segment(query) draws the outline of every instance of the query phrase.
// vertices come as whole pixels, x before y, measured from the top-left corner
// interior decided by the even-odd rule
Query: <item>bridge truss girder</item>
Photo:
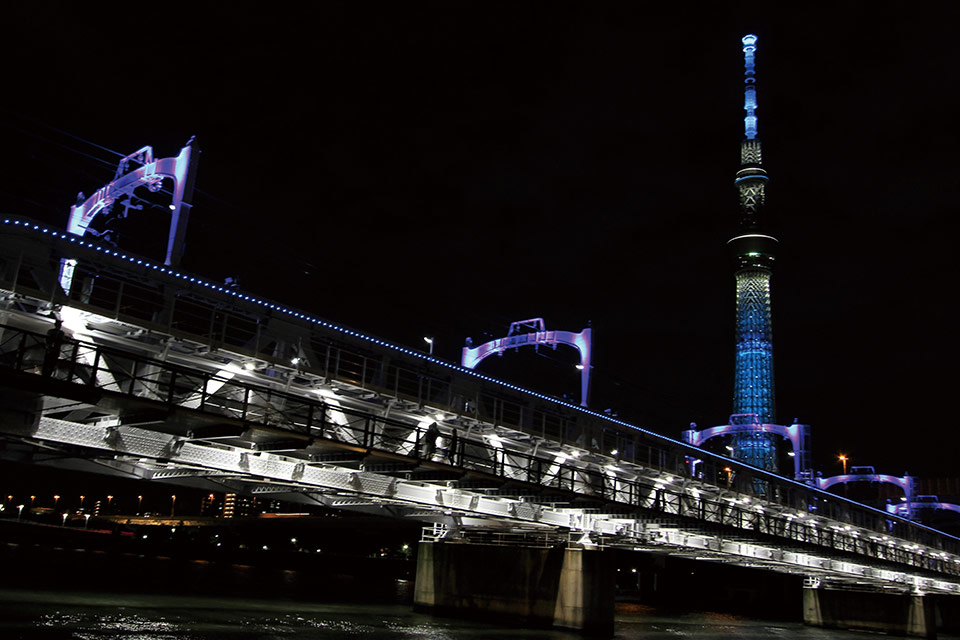
[[[805,487],[787,487],[804,494],[798,498],[750,496],[668,464],[620,459],[585,445],[545,438],[431,403],[429,399],[394,396],[346,381],[252,359],[242,352],[170,335],[64,306],[59,310],[70,335],[59,348],[54,368],[45,375],[44,333],[50,328],[49,303],[8,292],[0,330],[0,383],[22,390],[23,416],[0,423],[8,438],[37,447],[64,447],[65,453],[99,461],[111,456],[126,469],[139,468],[153,480],[221,485],[284,492],[341,508],[383,509],[456,528],[537,531],[562,539],[584,534],[596,543],[722,558],[739,563],[770,563],[770,568],[806,573],[818,570],[826,579],[881,582],[875,571],[894,571],[897,586],[956,593],[960,558],[937,547],[821,515]],[[451,460],[437,444],[427,447],[427,426],[437,421],[444,441],[458,434],[457,453]],[[837,553],[860,554],[865,571],[832,562]],[[774,536],[793,556],[769,555],[763,536]],[[710,545],[713,538],[751,546]],[[912,526],[890,515],[886,525]],[[288,473],[291,464],[312,482]],[[283,472],[261,474],[263,464]]]
[[[295,495],[335,508],[381,512],[386,509],[456,529],[467,527],[540,533],[562,539],[586,534],[591,543],[638,550],[653,550],[700,559],[726,562],[790,573],[818,576],[828,581],[889,589],[960,594],[960,583],[821,553],[749,541],[744,536],[725,538],[678,517],[674,526],[659,523],[662,514],[610,514],[594,509],[546,506],[511,497],[485,495],[446,484],[434,484],[308,461],[280,454],[255,451],[221,443],[197,441],[135,427],[104,427],[43,417],[24,441],[47,445],[60,444],[114,455],[116,465],[142,478],[167,481],[189,479],[219,480],[230,479],[255,486],[252,494]]]

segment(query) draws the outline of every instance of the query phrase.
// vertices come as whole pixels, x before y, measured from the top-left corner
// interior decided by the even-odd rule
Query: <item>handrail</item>
[[[258,425],[404,457],[410,460],[445,464],[426,446],[428,427],[341,403],[337,406],[308,390],[285,391],[239,379],[234,375],[204,371],[73,338],[63,338],[56,350],[55,367],[49,369],[49,342],[42,334],[0,324],[0,368],[11,369],[21,376],[38,375],[64,383],[97,388],[105,392],[131,396],[232,419],[246,425]],[[568,492],[586,492],[598,502],[650,510],[667,515],[693,519],[709,525],[725,525],[840,550],[844,550],[960,576],[960,567],[916,551],[866,540],[857,533],[803,522],[795,515],[769,513],[743,494],[691,497],[690,493],[663,485],[652,478],[627,475],[642,468],[622,461],[618,469],[601,471],[597,462],[561,460],[554,455],[531,454],[462,434],[455,450],[445,455],[449,466]],[[855,511],[819,510],[841,497],[796,483],[806,494],[798,497],[810,516],[818,514],[837,522],[864,526],[855,519],[856,512],[866,516],[876,534],[886,533],[956,553],[957,538],[848,500],[840,500]],[[388,428],[401,429],[401,434],[387,434]],[[698,479],[701,487],[711,483]]]

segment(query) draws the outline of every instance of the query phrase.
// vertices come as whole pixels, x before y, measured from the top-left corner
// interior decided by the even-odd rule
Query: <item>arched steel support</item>
[[[906,474],[902,478],[885,474],[869,473],[850,473],[827,477],[816,478],[816,487],[822,490],[826,490],[835,485],[856,482],[873,482],[893,484],[899,487],[904,493],[904,502],[898,505],[888,505],[887,511],[912,519],[915,507],[918,503],[913,501],[914,478]],[[931,503],[923,503],[925,507]]]
[[[468,369],[473,369],[485,358],[494,354],[500,355],[508,349],[530,346],[546,345],[555,348],[560,344],[571,346],[577,349],[581,360],[578,366],[581,370],[581,406],[588,406],[589,385],[591,366],[591,328],[586,328],[578,333],[567,331],[546,330],[544,321],[541,317],[511,323],[507,336],[495,339],[475,347],[465,346],[462,352],[461,366]],[[533,331],[521,332],[524,328],[533,329]]]
[[[184,238],[191,208],[192,195],[197,165],[196,152],[188,142],[176,157],[154,159],[152,147],[146,146],[122,159],[119,164],[114,179],[81,203],[71,206],[67,227],[69,233],[83,237],[97,213],[108,212],[118,200],[132,196],[135,189],[144,185],[152,192],[160,191],[164,178],[173,179],[174,187],[171,205],[171,218],[164,264],[168,266],[176,266],[182,256]],[[75,262],[66,260],[61,263],[59,280],[63,290],[69,292]],[[136,169],[129,170],[130,164],[140,164]]]
[[[856,482],[873,482],[893,484],[901,488],[904,492],[904,496],[908,501],[912,500],[913,490],[913,477],[906,475],[902,477],[898,477],[885,474],[869,473],[852,473],[826,477],[821,477],[816,479],[816,487],[822,490],[826,490],[835,485]]]
[[[746,416],[735,415],[730,417],[730,424],[713,427],[701,430],[693,429],[682,431],[682,440],[694,446],[700,447],[708,440],[719,436],[746,433],[768,433],[778,435],[790,441],[793,447],[794,473],[794,479],[798,481],[806,481],[809,474],[805,473],[810,469],[809,452],[807,447],[810,435],[810,426],[796,423],[789,426],[743,421]]]
[[[897,504],[888,504],[886,508],[888,512],[903,517],[912,519],[918,511],[927,509],[934,510],[938,509],[960,513],[960,505],[942,502],[930,502],[929,501],[908,501]]]

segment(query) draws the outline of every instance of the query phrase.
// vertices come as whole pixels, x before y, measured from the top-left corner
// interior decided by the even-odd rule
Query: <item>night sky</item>
[[[579,331],[590,322],[595,336],[593,408],[615,408],[623,419],[675,438],[691,421],[707,427],[725,423],[733,405],[734,280],[725,242],[736,231],[737,207],[733,184],[743,132],[741,36],[757,33],[759,131],[770,181],[767,212],[781,244],[772,284],[778,420],[812,424],[815,463],[827,476],[839,472],[838,452],[884,473],[953,476],[960,440],[955,422],[958,171],[958,53],[953,16],[913,3],[803,4],[802,14],[764,15],[733,5],[707,12],[687,2],[654,10],[641,3],[322,3],[304,13],[263,4],[206,3],[204,12],[169,9],[95,15],[79,3],[10,9],[2,51],[6,90],[0,108],[3,173],[0,179],[0,210],[62,227],[79,190],[88,195],[111,179],[118,158],[150,143],[159,157],[174,156],[192,135],[202,151],[183,267],[211,279],[239,276],[241,287],[396,343],[426,349],[422,336],[435,336],[437,356],[455,362],[467,335],[477,342],[504,335],[511,321],[543,316],[549,328]],[[555,395],[579,393],[572,349],[508,355],[481,368]],[[123,222],[119,246],[160,258],[168,220],[159,206]]]

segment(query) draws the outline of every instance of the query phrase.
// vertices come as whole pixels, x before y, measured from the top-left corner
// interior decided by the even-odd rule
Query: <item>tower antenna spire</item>
[[[757,107],[755,59],[757,36],[749,33],[742,38],[744,58],[744,107],[746,114],[744,119],[745,127],[745,139],[754,140],[757,135],[757,119],[755,112]]]

